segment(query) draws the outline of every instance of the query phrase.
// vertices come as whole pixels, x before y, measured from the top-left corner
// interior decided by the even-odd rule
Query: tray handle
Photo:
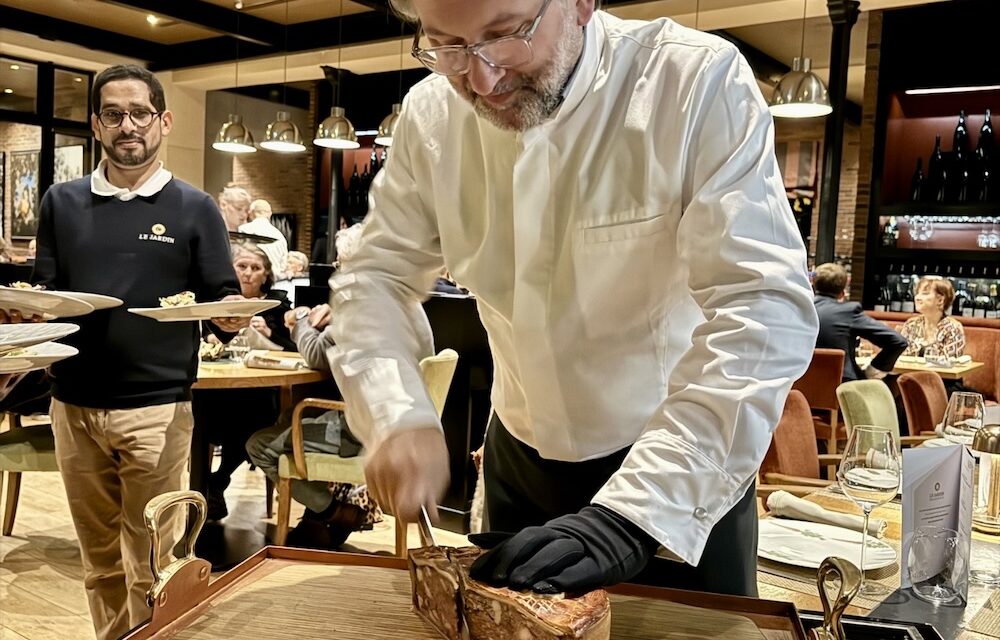
[[[167,585],[176,587],[176,593],[183,594],[185,601],[196,601],[207,588],[211,570],[210,562],[194,556],[195,542],[206,520],[207,510],[205,498],[198,492],[187,490],[167,492],[151,499],[144,509],[145,524],[151,541],[150,564],[154,582],[147,594],[147,604],[153,608],[153,622],[174,610],[183,610],[182,603],[168,597]],[[160,565],[160,551],[161,543],[160,522],[165,512],[172,508],[184,505],[194,505],[197,515],[193,525],[184,537],[184,556],[171,562],[165,568]],[[168,614],[166,620],[172,619]]]
[[[815,640],[847,640],[841,620],[844,611],[859,589],[861,582],[861,571],[848,560],[837,557],[828,557],[820,564],[817,577],[817,585],[824,612],[823,627],[811,630],[811,637]]]

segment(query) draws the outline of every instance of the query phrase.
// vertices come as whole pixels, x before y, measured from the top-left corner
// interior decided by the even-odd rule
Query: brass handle
[[[818,570],[817,583],[819,594],[824,610],[823,628],[811,630],[814,640],[847,640],[841,621],[842,614],[859,589],[861,582],[861,571],[849,561],[838,557],[828,557],[821,564]]]
[[[168,492],[152,498],[147,504],[144,510],[145,525],[151,541],[150,554],[150,567],[155,581],[147,595],[150,607],[165,586],[170,577],[175,574],[185,565],[193,563],[209,564],[196,558],[194,551],[196,540],[206,520],[207,510],[205,498],[199,492],[187,490]],[[160,548],[161,544],[160,521],[164,513],[171,508],[187,504],[195,506],[197,514],[194,524],[184,537],[184,557],[173,562],[165,568],[160,566]],[[209,573],[205,571],[206,579]]]

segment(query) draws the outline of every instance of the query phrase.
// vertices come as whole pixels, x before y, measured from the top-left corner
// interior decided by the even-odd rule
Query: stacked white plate
[[[68,323],[45,322],[38,323],[0,324],[0,374],[22,373],[45,368],[54,363],[78,354],[76,347],[52,342],[80,330],[77,325]],[[10,287],[0,287],[0,310],[6,313],[16,310],[26,317],[39,315],[48,320],[86,315],[96,310],[113,308],[122,304],[122,300],[110,296],[81,292],[51,291]]]

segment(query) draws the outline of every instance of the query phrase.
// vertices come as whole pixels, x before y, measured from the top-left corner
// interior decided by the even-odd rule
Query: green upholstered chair
[[[915,446],[934,436],[900,436],[895,402],[887,385],[879,380],[856,380],[843,383],[837,388],[837,395],[843,417],[849,434],[854,425],[870,425],[888,428],[894,434],[901,446]]]
[[[305,453],[301,420],[307,408],[345,411],[345,403],[331,400],[308,398],[299,402],[294,409],[292,419],[292,454],[280,455],[278,472],[279,478],[277,489],[279,498],[275,544],[284,545],[289,527],[291,499],[290,482],[294,480],[337,482],[361,485],[366,484],[362,456],[345,458],[329,453]],[[459,356],[454,350],[445,349],[436,355],[425,358],[420,362],[421,372],[425,386],[439,416],[443,410]],[[406,528],[397,525],[395,545],[396,555],[402,557],[406,556]]]
[[[4,536],[11,535],[16,514],[22,472],[43,471],[58,471],[53,434],[49,424],[22,426],[20,414],[6,413],[10,430],[0,433],[0,494],[6,481],[6,491],[2,531]]]

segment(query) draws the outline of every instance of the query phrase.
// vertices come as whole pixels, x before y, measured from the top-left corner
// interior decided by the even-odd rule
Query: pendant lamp
[[[804,45],[806,25],[807,0],[804,0],[800,56],[794,58],[792,69],[781,78],[775,89],[769,104],[769,109],[773,116],[791,118],[809,118],[829,115],[832,111],[827,89],[823,82],[811,69],[811,59],[804,56]]]
[[[401,113],[401,103],[395,103],[392,107],[392,112],[383,119],[379,126],[377,135],[373,143],[387,147],[392,145],[395,129]]]
[[[360,147],[353,124],[347,119],[344,108],[334,105],[331,109],[331,115],[323,120],[318,127],[313,143],[323,147],[337,149],[356,149]],[[338,51],[337,80],[335,89],[335,104],[339,106],[342,80],[342,48],[343,0],[340,0],[340,10],[338,16]]]
[[[265,140],[260,143],[261,147],[268,150],[285,153],[293,153],[304,152],[306,148],[302,141],[300,132],[297,126],[291,121],[289,111],[278,111],[276,119],[267,125],[265,136]],[[288,11],[289,0],[285,1],[285,53],[283,61],[284,66],[283,73],[283,103],[287,95],[287,91]]]
[[[213,149],[225,152],[238,154],[253,153],[257,152],[253,136],[248,127],[244,125],[242,116],[235,112],[239,96],[234,96],[234,113],[229,114],[227,122],[221,126],[212,145]],[[236,42],[236,59],[234,67],[234,86],[238,91],[239,83],[239,38]],[[237,33],[239,30],[239,15],[237,15]]]

